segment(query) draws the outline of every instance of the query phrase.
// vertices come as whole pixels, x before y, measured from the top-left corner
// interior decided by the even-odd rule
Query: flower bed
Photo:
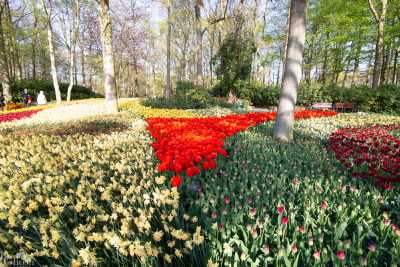
[[[351,128],[347,128],[341,129],[332,134],[329,139],[331,147],[335,154],[337,159],[346,167],[351,169],[353,176],[365,179],[373,179],[379,185],[387,189],[391,188],[393,182],[400,182],[400,140],[388,133],[399,128],[400,126],[371,126],[373,127]]]
[[[159,171],[172,171],[174,174],[179,175],[184,172],[190,177],[199,174],[201,170],[214,169],[216,166],[216,159],[218,154],[227,157],[227,152],[223,148],[225,138],[233,135],[250,127],[260,123],[273,120],[276,117],[274,112],[239,114],[222,117],[198,118],[191,118],[187,119],[181,118],[151,118],[146,121],[149,123],[148,129],[155,140],[153,146],[156,155],[160,162]],[[302,119],[336,115],[336,112],[324,111],[299,111],[295,113],[295,119]],[[171,182],[173,186],[179,186],[181,182],[181,177],[174,176]]]
[[[13,121],[18,120],[25,118],[28,118],[42,110],[40,109],[37,109],[33,110],[25,110],[27,111],[8,113],[0,115],[0,123],[5,122]]]
[[[143,106],[140,101],[135,99],[136,100],[123,100],[119,105],[120,111],[128,111],[140,116],[144,118],[162,117],[173,118],[188,118],[201,117],[201,115],[191,112],[183,110],[177,109],[170,109],[152,108]]]
[[[11,134],[0,134],[0,254],[14,256],[18,254],[25,262],[40,266],[164,266],[174,261],[186,266],[196,266],[187,255],[203,243],[203,232],[198,225],[196,217],[183,216],[179,212],[180,195],[176,188],[171,188],[166,178],[155,171],[150,136],[145,132],[134,129],[106,134],[73,133],[68,136],[68,129],[60,136],[54,135],[48,125],[38,125],[35,131],[40,134],[24,136]],[[122,119],[118,114],[114,119],[99,117],[103,129],[114,127],[116,122]],[[70,128],[72,122],[68,122],[62,127]],[[61,130],[62,125],[57,123],[56,128]],[[80,124],[91,122],[85,119]],[[74,122],[75,128],[80,125]],[[131,125],[129,119],[126,124]],[[50,130],[49,135],[44,132]]]
[[[216,263],[212,266],[396,266],[400,261],[400,241],[399,218],[400,202],[398,201],[399,189],[385,190],[359,180],[352,179],[347,170],[339,168],[333,155],[326,149],[325,142],[321,142],[309,135],[304,135],[295,127],[295,142],[288,144],[279,144],[272,137],[273,128],[272,123],[266,123],[241,132],[225,141],[227,145],[231,144],[230,159],[219,162],[218,168],[203,173],[190,179],[188,186],[183,188],[181,195],[186,196],[187,209],[194,214],[203,213],[199,218],[205,226],[210,263]],[[332,122],[337,117],[331,117]]]

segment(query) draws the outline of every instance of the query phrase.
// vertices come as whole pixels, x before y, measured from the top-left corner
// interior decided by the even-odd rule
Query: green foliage
[[[202,109],[215,106],[226,107],[231,107],[231,105],[222,100],[212,97],[208,91],[200,86],[196,86],[193,82],[187,81],[181,81],[176,83],[175,95],[168,99],[161,97],[153,98],[142,101],[142,105],[149,107],[156,108],[179,109]]]
[[[354,103],[359,111],[372,112],[394,113],[399,114],[400,112],[400,87],[393,85],[384,85],[375,90],[366,86],[357,86],[350,88],[339,87],[334,85],[322,86],[315,85],[309,86],[305,84],[301,84],[298,94],[297,106],[308,106],[318,102],[345,103]],[[280,88],[273,86],[267,86],[267,87],[253,83],[253,85],[248,87],[250,98],[253,105],[259,107],[265,107],[276,106],[279,100]]]
[[[256,50],[254,39],[247,35],[242,35],[237,32],[230,33],[224,41],[218,52],[212,60],[215,67],[215,71],[220,82],[214,89],[214,94],[220,96],[226,96],[231,90],[237,95],[241,94],[240,90],[243,89],[243,82],[250,80],[252,66],[253,56]]]
[[[278,102],[280,90],[279,87],[273,86],[269,86],[265,87],[263,86],[259,86],[257,87],[256,87],[252,94],[251,101],[254,106],[259,107],[265,107],[276,106]]]
[[[366,86],[358,86],[350,88],[346,88],[331,86],[321,89],[329,95],[331,102],[348,102],[355,103],[360,111],[366,111],[376,112],[393,113],[400,113],[400,87],[393,85],[384,85],[375,90]]]
[[[191,81],[177,81],[175,87],[175,94],[178,96],[185,96],[189,91],[194,90],[200,90],[204,89],[199,86],[197,86]]]
[[[28,89],[29,94],[34,98],[38,95],[40,91],[43,91],[48,101],[55,100],[55,94],[53,85],[52,81],[48,80],[23,80],[19,81],[14,81],[11,85],[13,96],[13,100],[19,102],[17,101],[22,101],[22,94],[24,89]],[[101,97],[103,96],[93,92],[88,88],[83,86],[78,85],[73,87],[72,92],[72,100]],[[60,88],[62,99],[66,99],[67,95],[68,83],[60,83]]]

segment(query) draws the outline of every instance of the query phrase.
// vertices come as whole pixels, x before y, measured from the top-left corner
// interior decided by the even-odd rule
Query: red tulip
[[[173,176],[171,180],[171,186],[174,187],[179,187],[181,185],[182,181],[181,177],[179,176]]]
[[[345,260],[345,252],[342,250],[338,250],[340,251],[337,251],[336,255],[339,260],[341,261]]]
[[[281,222],[284,226],[285,225],[287,224],[289,219],[287,218],[289,217],[282,217]]]
[[[284,207],[282,206],[278,206],[277,208],[277,212],[280,214],[282,214],[284,211]]]

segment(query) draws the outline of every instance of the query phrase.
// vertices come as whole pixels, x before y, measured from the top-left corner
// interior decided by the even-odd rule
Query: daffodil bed
[[[176,188],[171,188],[166,178],[157,173],[154,164],[149,135],[142,129],[130,128],[133,117],[126,115],[115,117],[94,117],[75,122],[77,128],[87,123],[94,123],[94,127],[101,126],[104,131],[90,131],[82,132],[70,131],[70,123],[53,125],[49,124],[40,124],[33,130],[35,134],[22,134],[26,129],[18,126],[16,134],[3,129],[0,140],[0,255],[11,256],[19,255],[24,261],[34,263],[38,266],[151,266],[184,261],[192,265],[196,265],[187,254],[193,253],[193,248],[200,246],[204,241],[203,232],[197,222],[197,218],[181,214],[179,208],[180,195]],[[120,125],[117,131],[112,131],[116,125]]]
[[[126,101],[121,104],[125,111],[116,116],[105,114],[57,122],[45,119],[47,115],[39,113],[31,118],[41,123],[32,124],[4,123],[8,126],[0,129],[0,255],[18,256],[39,266],[246,266],[362,266],[389,266],[400,262],[399,189],[395,186],[389,191],[365,180],[353,179],[351,174],[334,156],[329,147],[329,135],[344,127],[366,127],[373,124],[400,125],[400,116],[347,114],[296,121],[295,144],[277,144],[271,137],[273,123],[267,122],[222,140],[228,158],[211,156],[216,166],[208,164],[204,171],[187,179],[178,187],[172,187],[170,179],[179,172],[159,173],[159,163],[151,145],[154,140],[138,118],[151,118],[148,123],[158,122],[157,131],[162,131],[162,121],[171,126],[184,122],[209,119],[186,119],[200,116],[190,111],[143,108],[137,101]],[[191,132],[193,141],[198,139],[195,129],[200,128],[197,123]],[[155,119],[158,117],[185,117],[179,120]],[[224,125],[223,120],[214,118],[215,127]],[[249,122],[247,126],[233,125],[243,130],[255,124]]]

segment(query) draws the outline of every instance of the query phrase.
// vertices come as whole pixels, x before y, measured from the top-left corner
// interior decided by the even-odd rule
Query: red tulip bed
[[[332,134],[329,139],[331,147],[334,152],[337,159],[346,167],[352,170],[353,176],[364,179],[372,179],[378,185],[386,189],[390,189],[394,186],[391,184],[395,182],[400,182],[400,140],[390,134],[389,132],[400,129],[399,125],[395,126],[374,126],[366,128],[347,128],[341,129]]]
[[[175,187],[179,186],[182,182],[181,174],[185,173],[189,177],[199,174],[202,170],[214,169],[217,165],[216,160],[219,154],[227,158],[228,154],[223,148],[225,138],[263,122],[274,120],[275,116],[275,112],[266,112],[262,113],[252,113],[236,115],[230,115],[223,117],[193,118],[151,118],[147,119],[148,125],[147,129],[155,140],[152,145],[156,156],[160,162],[158,168],[160,172],[170,171],[174,175],[171,180],[171,185]],[[302,119],[332,116],[336,115],[336,112],[328,111],[314,111],[304,110],[295,112],[295,119]]]
[[[21,112],[8,113],[6,114],[0,115],[0,123],[5,122],[17,120],[30,117],[35,114],[42,110],[38,109],[36,110],[29,110]]]

